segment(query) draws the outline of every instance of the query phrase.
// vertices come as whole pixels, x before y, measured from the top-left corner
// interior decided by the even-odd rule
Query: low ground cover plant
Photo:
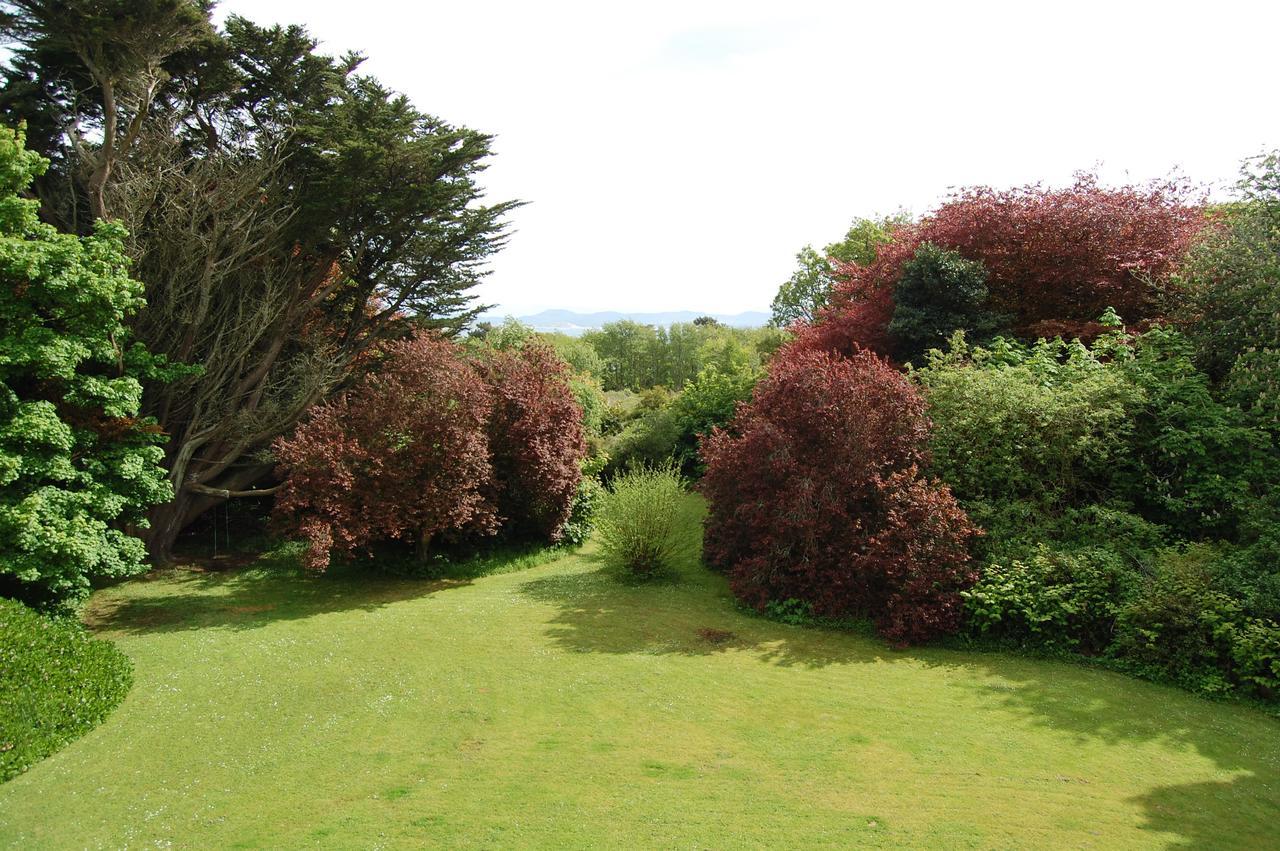
[[[13,600],[0,599],[0,782],[9,779],[99,724],[123,699],[132,684],[132,667],[127,657],[109,642],[93,639],[79,622],[69,618],[45,616]]]

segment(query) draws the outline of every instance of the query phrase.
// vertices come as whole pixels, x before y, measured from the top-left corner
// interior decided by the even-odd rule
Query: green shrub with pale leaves
[[[680,505],[684,495],[684,483],[673,463],[658,466],[638,466],[615,478],[600,502],[595,522],[602,553],[609,559],[636,575],[649,576],[669,568],[680,554],[682,541],[679,526]]]
[[[126,576],[146,570],[144,543],[126,530],[146,527],[148,508],[173,496],[162,465],[164,436],[157,426],[139,417],[143,378],[161,378],[172,370],[137,343],[131,344],[126,321],[143,306],[143,285],[129,277],[122,226],[100,221],[90,236],[63,235],[37,218],[39,203],[24,196],[32,179],[46,168],[46,161],[24,149],[23,134],[0,127],[0,593],[53,609],[87,596],[93,579]]]

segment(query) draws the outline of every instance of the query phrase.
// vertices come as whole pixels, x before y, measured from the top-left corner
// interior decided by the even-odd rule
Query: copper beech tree
[[[425,331],[386,346],[380,362],[352,389],[320,407],[290,436],[274,443],[283,482],[274,509],[277,524],[308,541],[306,564],[316,570],[327,567],[333,554],[349,555],[382,541],[399,540],[415,543],[421,559],[442,536],[509,534],[555,541],[569,516],[581,475],[580,462],[586,451],[581,412],[569,389],[567,368],[548,347],[534,344],[519,350],[488,352],[477,361],[469,360],[459,346]]]
[[[962,611],[961,592],[977,581],[967,548],[976,532],[946,486],[921,476],[930,429],[921,395],[905,377],[869,351],[848,358],[791,346],[779,351],[751,401],[741,408],[728,430],[716,429],[701,445],[707,471],[700,488],[709,501],[704,552],[709,563],[729,574],[735,595],[758,610],[772,602],[793,599],[808,603],[819,617],[870,616],[886,638],[899,643],[920,642],[958,629]]]
[[[487,352],[477,365],[492,394],[493,405],[487,430],[493,468],[492,499],[511,533],[557,541],[570,513],[581,477],[581,460],[587,453],[582,410],[572,394],[569,368],[549,345],[528,342],[520,348]]]
[[[424,557],[433,538],[443,532],[469,530],[492,533],[497,527],[497,513],[485,493],[491,474],[485,428],[491,404],[487,385],[462,360],[456,345],[425,334],[387,346],[385,361],[350,391],[316,408],[291,437],[278,439],[274,446],[284,480],[273,511],[282,527],[301,536],[309,543],[305,563],[314,570],[327,568],[332,552],[348,554],[385,539],[413,540]]]
[[[1103,330],[1096,322],[1109,306],[1131,324],[1157,318],[1157,295],[1204,225],[1203,207],[1187,186],[1172,182],[1114,188],[1103,188],[1093,176],[1083,175],[1069,188],[1054,190],[1036,186],[999,190],[983,187],[962,190],[920,222],[895,228],[891,242],[880,246],[872,262],[839,264],[829,306],[801,334],[802,347],[848,354],[860,347],[891,356],[899,348],[890,328],[895,312],[895,290],[920,246],[929,243],[981,264],[986,276],[989,314],[1005,317],[1008,332],[1020,337],[1095,336]]]

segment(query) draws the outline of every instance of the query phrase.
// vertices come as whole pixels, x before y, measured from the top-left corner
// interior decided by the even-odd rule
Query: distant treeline
[[[788,332],[772,327],[745,329],[729,327],[709,318],[701,318],[690,323],[676,323],[666,328],[624,320],[607,324],[576,338],[559,332],[543,335],[576,370],[597,377],[605,391],[620,390],[638,391],[657,386],[678,390],[710,366],[725,374],[760,368],[789,336]],[[503,326],[480,325],[474,336],[510,333],[519,323],[510,320]]]

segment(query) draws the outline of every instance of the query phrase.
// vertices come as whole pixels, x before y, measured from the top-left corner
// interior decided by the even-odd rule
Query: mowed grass
[[[667,581],[641,585],[622,581],[586,548],[522,570],[468,580],[416,581],[349,575],[304,578],[283,570],[252,569],[221,574],[176,571],[99,592],[87,619],[135,660],[137,684],[104,725],[0,789],[0,845],[25,848],[257,847],[392,848],[432,847],[659,848],[843,847],[1006,848],[1276,847],[1280,840],[1280,722],[1250,707],[1209,702],[1175,690],[1071,664],[939,649],[896,651],[864,635],[780,625],[737,611],[723,581],[690,559]],[[699,504],[690,498],[686,520],[695,534]]]

